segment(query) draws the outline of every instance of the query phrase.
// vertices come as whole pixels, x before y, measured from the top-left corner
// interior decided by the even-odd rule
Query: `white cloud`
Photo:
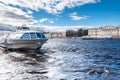
[[[55,22],[53,21],[49,21],[49,23],[53,24]]]
[[[49,20],[48,18],[43,18],[38,21],[41,22],[41,23]]]
[[[87,29],[92,28],[94,27],[92,26],[63,26],[65,27],[57,26],[42,26],[46,29],[43,29],[50,32],[65,32],[67,30],[77,30],[81,28]]]
[[[94,28],[94,26],[63,26],[65,27],[57,26],[49,26],[45,25],[47,26],[43,25],[45,26],[35,26],[38,27],[41,29],[43,28],[43,31],[52,32],[65,32],[67,30],[77,30],[81,28],[87,29]]]
[[[18,25],[27,24],[25,23],[30,24],[36,23],[39,22],[34,19],[36,18],[33,18],[32,13],[35,11],[45,10],[47,12],[51,14],[59,14],[66,8],[72,8],[77,6],[81,6],[87,4],[99,2],[101,0],[0,0],[0,23],[5,24],[14,25]],[[43,19],[38,21],[41,22],[48,21],[50,23],[54,23],[54,21],[50,19]],[[85,19],[88,17],[83,16],[85,17],[74,16],[73,18],[77,20],[80,19]],[[26,9],[28,11],[23,11],[22,9]]]
[[[46,31],[53,32],[66,32],[66,30],[77,30],[81,28],[87,29],[92,28],[94,27],[92,26],[63,26],[65,27],[57,26],[52,26],[54,27],[50,26],[46,26],[44,27]]]
[[[24,24],[28,23],[26,24],[31,24],[35,22],[36,21],[32,19],[33,17],[29,15],[25,12],[20,9],[13,7],[5,5],[1,3],[0,4],[0,8],[1,6],[0,11],[0,23],[5,24],[13,25],[16,26]]]
[[[32,14],[33,12],[31,10],[27,10],[27,14]]]
[[[52,24],[54,23],[54,20],[52,19],[46,18],[42,18],[38,21],[41,23],[46,22],[48,22]]]
[[[22,7],[30,9],[37,11],[42,9],[43,10],[47,11],[48,13],[57,14],[61,13],[66,7],[68,8],[72,8],[77,6],[81,6],[86,4],[100,2],[100,0],[2,0],[0,1],[7,5],[9,4],[16,5],[20,7]]]
[[[76,12],[72,13],[71,12],[70,16],[72,20],[78,20],[87,19],[89,17],[87,16],[78,16]]]

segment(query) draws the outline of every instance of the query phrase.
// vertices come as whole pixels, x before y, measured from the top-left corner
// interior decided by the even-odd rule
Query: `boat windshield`
[[[37,39],[36,33],[30,33],[31,40],[32,39]]]
[[[45,39],[46,38],[44,34],[40,33],[35,33],[37,34],[37,38],[40,38]]]
[[[21,38],[22,39],[46,39],[45,35],[42,33],[24,33]]]
[[[27,40],[32,39],[46,39],[45,35],[42,33],[38,33],[34,32],[32,33],[28,33],[20,34],[22,33],[11,35],[8,37],[11,39],[23,39],[21,40],[29,39]]]
[[[30,39],[30,37],[29,33],[24,33],[21,37],[21,39]]]
[[[41,38],[45,39],[46,38],[44,34],[41,34]]]

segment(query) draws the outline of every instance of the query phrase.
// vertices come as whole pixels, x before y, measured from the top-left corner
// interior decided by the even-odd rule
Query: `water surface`
[[[0,51],[0,80],[120,80],[120,40],[89,40],[71,39],[50,39],[42,48],[40,53],[35,53],[30,51],[20,52],[6,52]]]

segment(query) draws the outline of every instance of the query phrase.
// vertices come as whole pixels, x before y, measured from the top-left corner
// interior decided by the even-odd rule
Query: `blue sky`
[[[90,26],[99,27],[107,25],[120,25],[120,0],[0,0],[0,15],[1,19],[0,20],[0,24],[7,24],[17,26],[24,24],[35,26],[55,26],[59,27],[74,26]]]

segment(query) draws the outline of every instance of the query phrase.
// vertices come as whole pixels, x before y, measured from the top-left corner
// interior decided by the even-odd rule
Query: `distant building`
[[[66,32],[48,32],[44,34],[47,36],[45,37],[50,38],[65,38],[66,36]]]
[[[114,27],[110,26],[106,26],[104,27],[91,29],[88,30],[88,36],[91,37],[99,37],[97,38],[102,37],[107,37],[120,38],[120,27]]]

